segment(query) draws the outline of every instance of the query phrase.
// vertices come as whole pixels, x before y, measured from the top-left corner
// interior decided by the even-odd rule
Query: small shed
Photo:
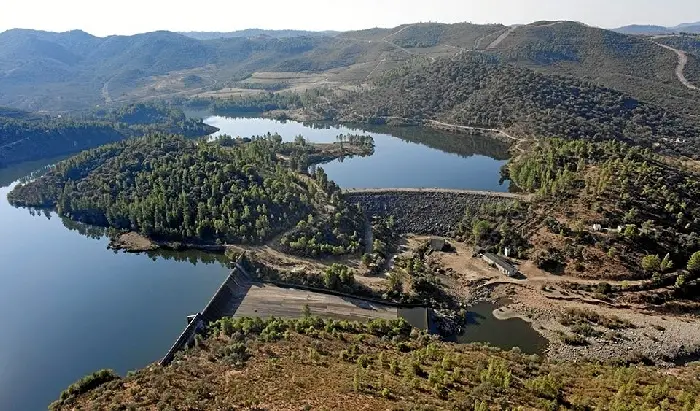
[[[495,254],[490,253],[486,253],[481,256],[487,263],[494,266],[502,273],[510,277],[515,277],[519,272],[516,267],[507,261],[502,257]]]

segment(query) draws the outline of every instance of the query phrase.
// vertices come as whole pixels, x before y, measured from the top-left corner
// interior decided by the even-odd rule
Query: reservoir
[[[508,158],[508,144],[484,135],[455,134],[419,127],[377,127],[322,124],[304,124],[290,121],[282,122],[276,120],[257,118],[229,118],[210,115],[205,122],[221,129],[214,136],[226,134],[236,138],[263,134],[269,131],[280,133],[284,141],[294,141],[295,136],[302,135],[310,142],[335,142],[338,134],[363,134],[373,136],[375,144],[375,152],[373,156],[339,159],[322,166],[329,176],[342,188],[446,188],[508,192],[508,182],[499,185],[500,170]]]
[[[7,203],[6,195],[18,181],[35,171],[62,159],[57,158],[0,169],[0,228],[0,311],[4,316],[3,333],[0,342],[0,410],[41,410],[57,398],[62,390],[82,376],[102,368],[111,368],[121,374],[159,360],[182,330],[186,316],[202,309],[229,271],[215,256],[195,253],[145,254],[116,253],[107,249],[108,241],[99,230],[61,219],[55,213],[14,208]],[[413,127],[402,128],[313,125],[264,119],[235,119],[212,116],[205,121],[234,136],[247,136],[278,132],[288,141],[300,134],[310,141],[332,142],[339,133],[363,133],[362,128],[375,139],[375,154],[371,157],[337,160],[323,166],[331,177],[343,188],[428,187],[507,191],[509,186],[499,184],[499,172],[507,157],[507,145],[484,136],[456,135]]]

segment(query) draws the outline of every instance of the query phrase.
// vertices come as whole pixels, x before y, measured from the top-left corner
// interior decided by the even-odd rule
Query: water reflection
[[[50,167],[52,165],[69,157],[67,156],[60,156],[57,157],[18,164],[14,164],[4,168],[0,168],[0,188],[6,187],[16,182],[22,183],[38,177],[46,172]]]
[[[371,126],[364,124],[338,124],[326,122],[309,122],[281,121],[262,118],[209,116],[204,122],[220,129],[214,136],[225,134],[235,137],[246,137],[265,134],[269,132],[280,134],[284,141],[294,141],[295,136],[302,135],[307,141],[328,143],[335,142],[338,134],[369,134],[374,138],[375,150],[373,156],[348,158],[333,161],[323,166],[330,178],[343,188],[429,188],[434,187],[508,192],[509,182],[501,180],[501,168],[508,157],[508,143],[482,134],[456,134],[420,127]]]
[[[464,158],[480,155],[503,161],[509,158],[509,143],[503,140],[482,132],[462,133],[453,133],[424,127],[412,126],[373,125],[361,123],[346,123],[342,125],[354,130],[373,133],[390,135],[404,141],[418,144],[447,153],[454,154]],[[318,130],[328,130],[339,127],[336,123],[320,122],[303,122],[304,126]]]
[[[453,337],[458,343],[486,343],[507,350],[517,347],[526,354],[542,354],[547,347],[547,340],[541,335],[527,322],[518,318],[499,320],[493,316],[493,312],[499,305],[488,303],[479,303],[468,309],[465,329],[463,334]]]

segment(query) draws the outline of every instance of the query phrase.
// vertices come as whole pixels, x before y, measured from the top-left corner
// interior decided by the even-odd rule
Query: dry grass
[[[670,375],[648,367],[620,367],[580,363],[550,363],[534,357],[477,346],[462,346],[432,341],[428,336],[416,334],[402,342],[346,330],[342,332],[315,331],[308,335],[287,331],[286,337],[274,342],[264,342],[255,335],[239,336],[247,348],[247,355],[231,354],[227,347],[243,345],[234,337],[216,335],[204,341],[200,346],[180,355],[171,367],[151,366],[121,380],[109,382],[65,405],[65,409],[87,410],[98,409],[123,409],[154,410],[159,409],[296,410],[399,410],[472,409],[482,403],[489,409],[553,409],[560,405],[575,409],[655,409],[661,404],[668,410],[693,410],[700,395],[700,384],[691,372],[680,371]]]

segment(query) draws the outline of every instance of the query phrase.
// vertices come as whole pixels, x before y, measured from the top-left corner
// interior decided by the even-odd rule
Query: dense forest
[[[659,107],[639,101],[622,93],[568,77],[546,75],[527,69],[500,63],[492,58],[481,56],[463,56],[450,59],[442,59],[411,64],[395,70],[376,81],[375,87],[347,97],[341,112],[342,117],[349,120],[382,121],[388,117],[398,117],[418,120],[430,118],[461,125],[504,129],[517,136],[560,137],[600,140],[610,139],[627,141],[649,147],[658,146],[664,151],[697,157],[700,146],[700,126],[694,122]]]
[[[358,211],[346,206],[338,188],[319,167],[309,177],[291,166],[293,155],[286,159],[279,154],[300,143],[283,143],[278,135],[236,140],[227,138],[211,143],[164,135],[151,135],[142,138],[126,140],[87,151],[57,164],[52,170],[34,181],[16,187],[7,197],[14,205],[36,207],[56,207],[60,214],[82,222],[124,230],[132,230],[157,240],[212,244],[233,243],[251,244],[263,242],[294,227],[281,243],[297,253],[316,256],[357,252],[361,245],[364,222]]]
[[[254,114],[267,111],[280,110],[287,110],[299,108],[303,106],[300,94],[290,93],[277,93],[267,92],[225,99],[203,98],[194,98],[182,102],[185,106],[192,109],[208,110],[215,114],[224,115],[229,114]]]
[[[700,174],[680,161],[654,154],[650,150],[613,141],[604,142],[570,141],[555,139],[540,142],[533,149],[511,161],[507,169],[508,176],[519,189],[535,194],[535,199],[529,207],[522,204],[468,216],[462,232],[474,242],[497,247],[509,246],[517,253],[528,256],[542,268],[578,276],[627,279],[653,279],[658,281],[665,276],[682,277],[686,287],[692,287],[691,281],[700,273],[693,269],[685,272],[694,254],[700,250]]]
[[[54,117],[39,115],[11,109],[0,109],[0,168],[8,164],[45,158],[71,153],[155,131],[167,133],[180,134],[189,137],[197,137],[210,134],[217,130],[198,119],[188,119],[181,110],[161,103],[140,104],[127,105],[109,110],[100,110],[70,117]]]

